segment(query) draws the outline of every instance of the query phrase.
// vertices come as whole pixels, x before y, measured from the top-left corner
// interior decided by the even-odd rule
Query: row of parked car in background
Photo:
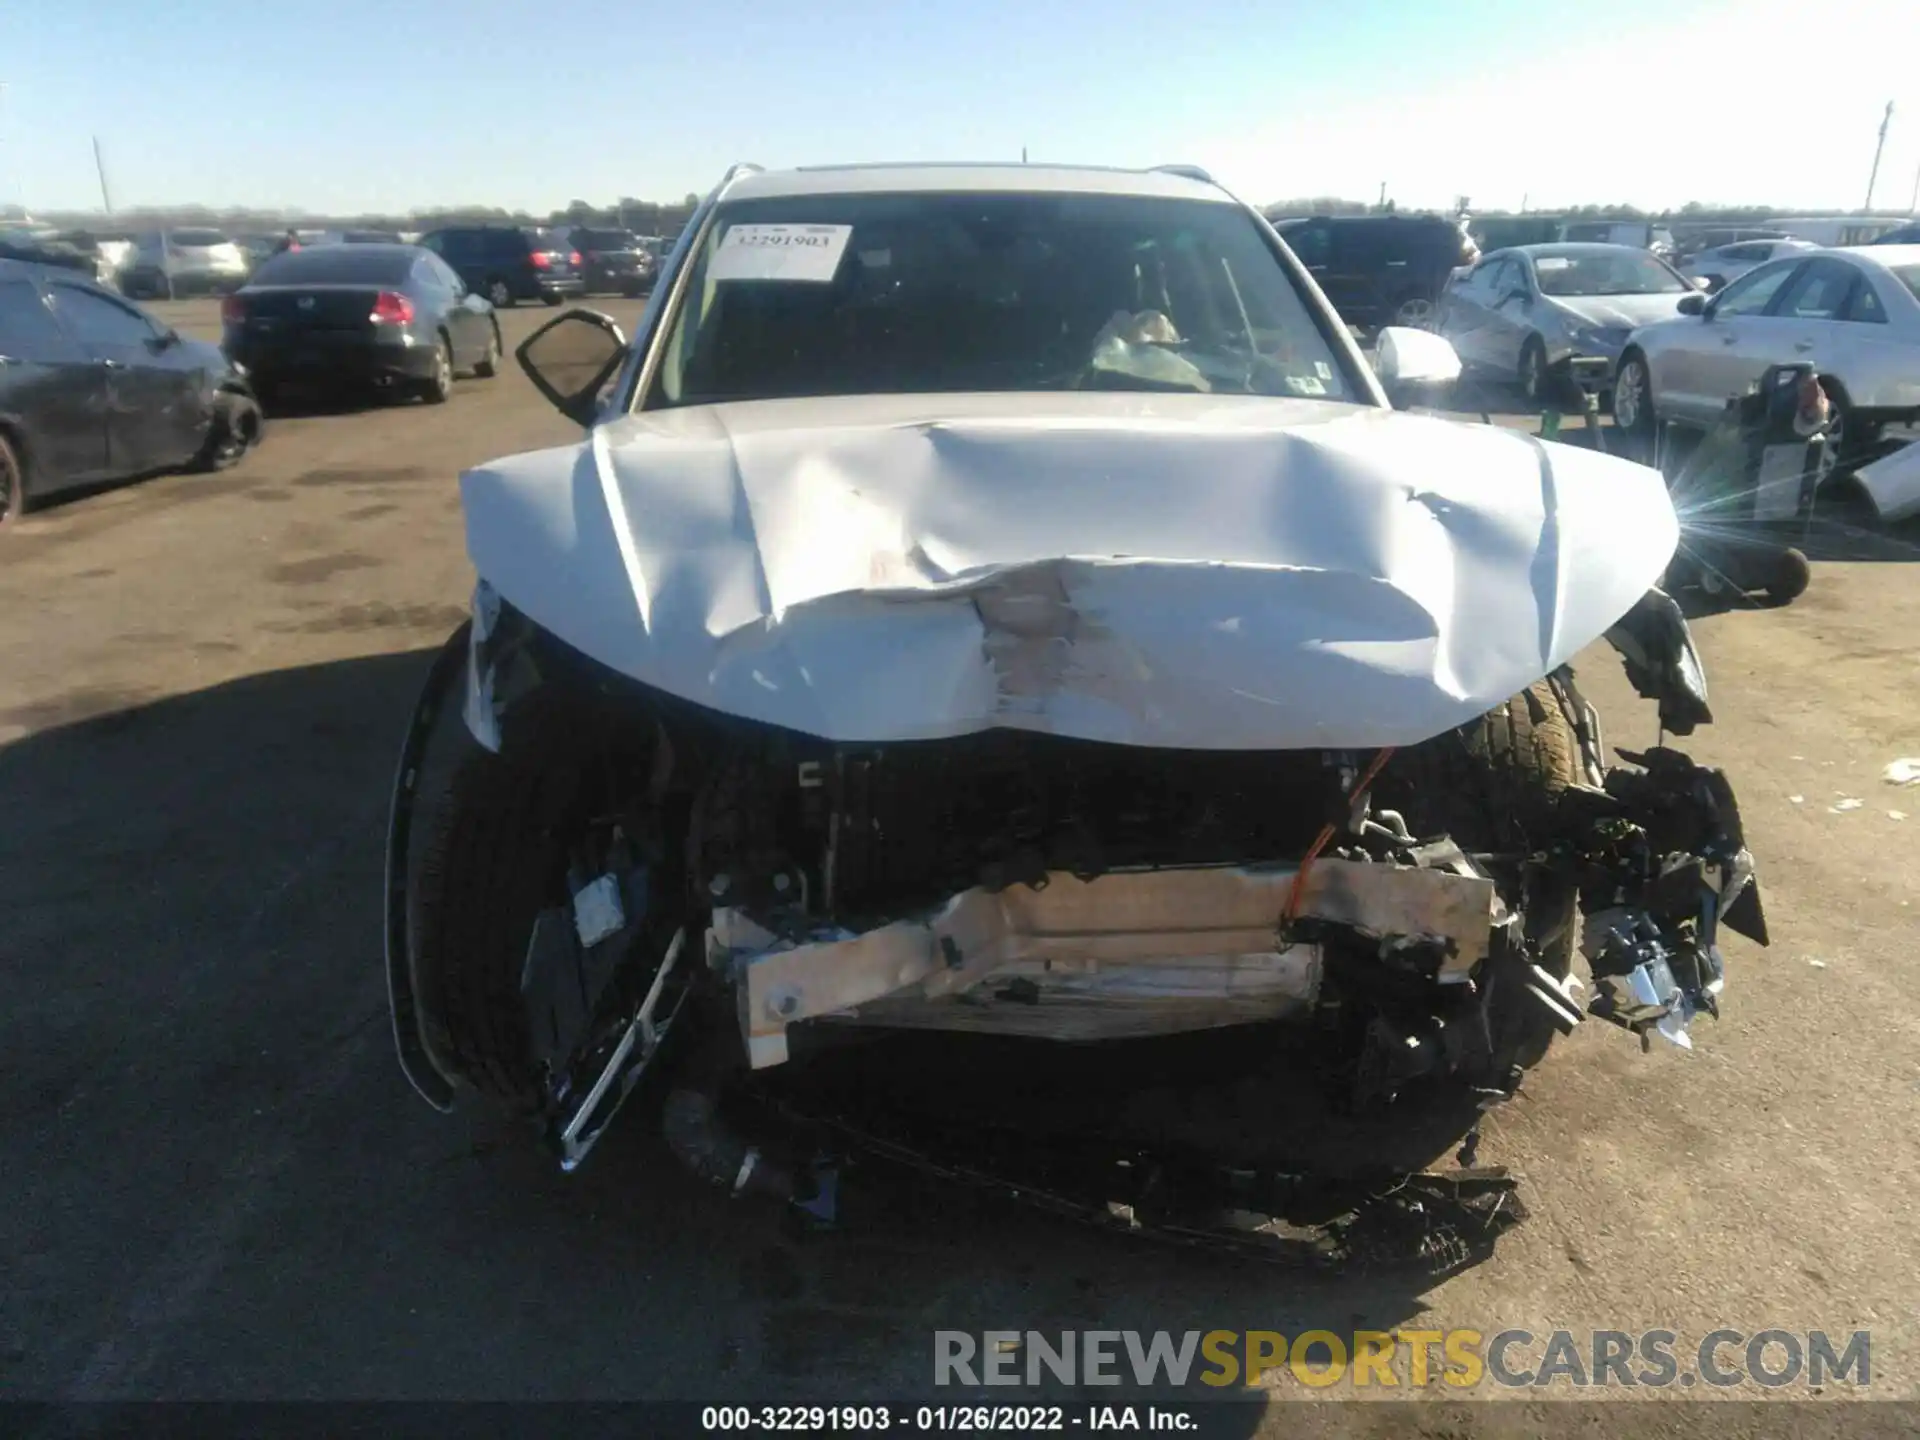
[[[1729,400],[1749,392],[1771,366],[1810,365],[1835,412],[1829,441],[1885,519],[1920,510],[1920,489],[1886,492],[1866,471],[1913,436],[1920,425],[1920,226],[1869,218],[1810,221],[1797,229],[1697,229],[1681,240],[1662,224],[1634,221],[1565,222],[1512,216],[1477,222],[1437,215],[1271,217],[1348,325],[1363,334],[1388,325],[1430,328],[1449,341],[1489,406],[1498,392],[1514,393],[1535,410],[1583,404],[1575,372],[1642,454],[1653,454],[1656,431],[1669,424],[1700,431],[1721,419]]]
[[[35,227],[0,228],[0,258],[75,270],[136,300],[230,294],[242,287],[258,267],[284,249],[366,244],[420,244],[436,253],[498,306],[535,299],[555,303],[572,295],[606,293],[632,296],[647,292],[669,242],[609,227],[538,227],[499,224],[443,227],[423,234],[373,229],[295,229],[272,233],[229,233],[218,229],[186,227],[113,235]]]
[[[443,403],[458,375],[495,376],[504,348],[495,308],[536,299],[555,306],[567,297],[605,291],[638,296],[651,288],[664,245],[611,228],[450,226],[413,237],[382,231],[294,232],[237,238],[211,229],[174,229],[128,240],[22,235],[0,237],[0,523],[57,493],[179,468],[221,469],[235,463],[263,437],[264,417],[296,392],[350,391],[365,398]],[[216,346],[188,338],[137,301],[207,294],[221,296],[222,341]]]

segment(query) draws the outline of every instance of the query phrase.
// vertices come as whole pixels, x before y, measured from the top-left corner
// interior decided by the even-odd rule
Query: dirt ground
[[[461,542],[455,474],[466,464],[571,437],[511,366],[494,381],[461,381],[450,404],[273,420],[264,447],[228,476],[168,476],[57,505],[0,536],[0,1201],[0,1393],[22,1397],[839,1399],[926,1390],[935,1329],[1449,1329],[1871,1330],[1874,1396],[1919,1396],[1920,972],[1914,941],[1920,791],[1883,784],[1882,767],[1920,746],[1920,536],[1866,547],[1875,558],[1820,559],[1810,592],[1787,609],[1734,609],[1696,622],[1719,720],[1688,747],[1733,772],[1767,888],[1773,949],[1731,939],[1723,1021],[1700,1020],[1692,1056],[1585,1024],[1487,1126],[1481,1161],[1517,1167],[1533,1214],[1485,1263],[1429,1289],[1367,1274],[1321,1280],[1125,1244],[1016,1210],[967,1203],[810,1238],[695,1187],[642,1125],[619,1126],[582,1174],[565,1178],[515,1131],[472,1113],[440,1118],[410,1093],[393,1060],[381,963],[380,894],[384,816],[400,732],[428,655],[462,617],[471,579]],[[1618,745],[1652,741],[1654,720],[1601,649],[1580,670]],[[209,304],[158,307],[203,336],[218,329]],[[550,312],[535,306],[503,315],[509,348]]]

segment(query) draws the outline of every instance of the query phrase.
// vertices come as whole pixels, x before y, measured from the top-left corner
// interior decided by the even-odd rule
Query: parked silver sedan
[[[1489,253],[1471,271],[1456,276],[1442,296],[1437,330],[1452,343],[1466,365],[1514,381],[1530,401],[1543,404],[1566,388],[1567,362],[1576,355],[1616,361],[1634,327],[1678,314],[1681,300],[1698,291],[1695,285],[1648,251],[1631,246],[1570,242],[1513,247]]]
[[[1679,271],[1690,279],[1705,282],[1704,286],[1710,293],[1718,291],[1733,280],[1764,263],[1774,259],[1803,254],[1819,247],[1810,242],[1790,237],[1732,242],[1701,251],[1679,264]]]
[[[1663,419],[1710,427],[1721,415],[1728,400],[1746,394],[1771,364],[1811,363],[1838,409],[1842,453],[1859,450],[1888,421],[1920,418],[1920,245],[1818,250],[1781,257],[1749,272],[1712,297],[1687,297],[1680,316],[1635,330],[1621,355],[1615,376],[1614,415],[1621,428],[1648,437]]]

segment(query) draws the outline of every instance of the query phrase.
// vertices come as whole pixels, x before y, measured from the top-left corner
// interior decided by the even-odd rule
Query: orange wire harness
[[[1295,920],[1304,896],[1307,878],[1312,865],[1336,833],[1336,826],[1329,824],[1323,827],[1301,861],[1290,890],[1283,917],[1283,926],[1291,926]],[[1350,807],[1358,806],[1394,751],[1394,747],[1382,747],[1362,773],[1351,796]]]

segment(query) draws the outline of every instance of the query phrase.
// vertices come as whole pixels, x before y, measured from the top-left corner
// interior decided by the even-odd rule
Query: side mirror
[[[1682,296],[1677,303],[1677,312],[1682,315],[1699,316],[1704,314],[1708,307],[1707,296],[1696,291]]]
[[[515,352],[517,361],[537,389],[560,412],[584,427],[591,427],[596,414],[599,393],[623,360],[628,342],[617,324],[603,313],[571,308],[533,333]]]
[[[1395,408],[1403,409],[1416,404],[1434,405],[1444,399],[1461,374],[1461,361],[1451,342],[1432,332],[1404,327],[1389,326],[1380,330],[1376,340],[1374,369]]]

